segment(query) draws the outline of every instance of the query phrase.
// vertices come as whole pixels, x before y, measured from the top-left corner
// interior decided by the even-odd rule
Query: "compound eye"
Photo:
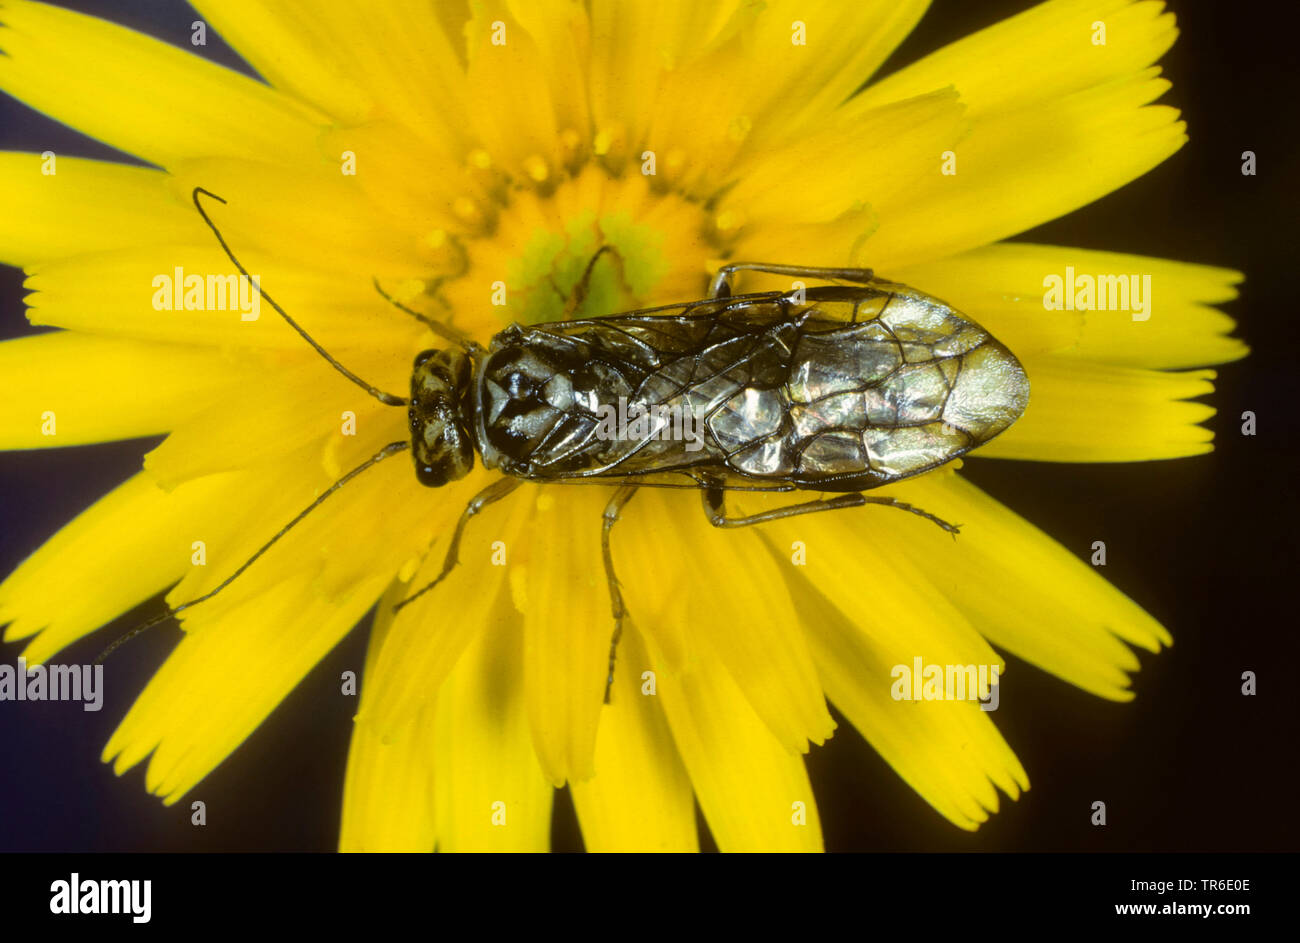
[[[417,480],[425,487],[438,487],[447,483],[448,477],[444,468],[426,464],[417,464],[416,469]]]
[[[418,369],[435,355],[438,351],[435,349],[428,349],[418,353],[414,360],[413,369]]]

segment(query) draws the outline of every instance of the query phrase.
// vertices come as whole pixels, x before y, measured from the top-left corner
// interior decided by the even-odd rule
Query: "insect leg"
[[[818,499],[741,517],[727,517],[725,505],[725,491],[717,485],[712,485],[701,492],[705,512],[713,526],[723,528],[742,527],[822,511],[859,507],[870,503],[891,507],[918,515],[932,522],[954,536],[959,532],[959,527],[910,504],[892,498],[869,496],[858,493],[841,494],[829,499]]]
[[[459,544],[470,519],[479,513],[487,506],[500,500],[510,494],[522,484],[522,479],[507,476],[497,480],[477,494],[468,502],[457,523],[439,575],[415,593],[402,600],[394,606],[394,612],[398,611],[431,590],[450,574],[458,562]]]
[[[602,544],[602,553],[611,601],[611,610],[614,621],[614,629],[611,637],[607,678],[604,697],[604,704],[610,703],[610,690],[612,685],[617,646],[621,637],[626,610],[617,578],[615,573],[610,544],[610,534],[614,525],[618,521],[620,513],[636,492],[638,486],[633,484],[624,484],[618,488],[603,513]]]
[[[735,273],[742,270],[763,272],[794,277],[803,277],[824,280],[842,280],[869,285],[873,278],[872,269],[848,268],[830,268],[748,262],[737,262],[728,264],[720,268],[710,287],[709,297],[713,299],[731,297]]]

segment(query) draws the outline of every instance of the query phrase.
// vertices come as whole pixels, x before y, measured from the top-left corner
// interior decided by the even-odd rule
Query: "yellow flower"
[[[414,353],[440,341],[373,291],[372,276],[404,302],[484,340],[510,322],[560,318],[593,249],[609,243],[625,264],[596,267],[585,313],[699,298],[721,259],[866,266],[952,303],[1017,352],[1033,385],[1028,412],[980,458],[1109,462],[1175,458],[1207,452],[1212,370],[1184,370],[1243,357],[1230,320],[1209,306],[1234,298],[1237,272],[1159,259],[1000,241],[1100,198],[1171,156],[1187,139],[1154,63],[1175,41],[1174,18],[1154,2],[1054,0],[962,40],[858,92],[923,14],[925,2],[400,2],[197,2],[202,17],[267,80],[264,84],[107,22],[19,0],[0,7],[0,89],[153,167],[76,159],[0,154],[0,260],[26,269],[30,322],[64,329],[1,344],[0,446],[31,449],[168,433],[139,473],[68,524],[0,586],[0,622],[41,661],[163,589],[173,606],[210,591],[341,474],[405,434],[405,419],[341,378],[277,317],[160,303],[157,278],[230,270],[188,199],[198,185],[228,201],[208,207],[246,266],[327,351],[379,388],[403,393]],[[898,701],[891,696],[894,665],[998,665],[1007,650],[1100,697],[1128,700],[1133,651],[1170,644],[1168,632],[1073,554],[948,469],[883,490],[964,527],[957,541],[914,516],[875,508],[804,517],[745,530],[712,530],[692,492],[641,491],[613,535],[630,614],[609,705],[602,705],[610,621],[598,540],[607,489],[527,486],[474,520],[452,577],[394,618],[391,606],[436,573],[451,524],[490,472],[431,492],[401,459],[370,468],[307,517],[222,593],[183,613],[184,638],[139,698],[103,752],[119,773],[148,758],[147,788],[174,803],[225,758],[379,599],[353,738],[340,843],[343,849],[547,849],[554,788],[568,783],[589,849],[696,849],[695,800],[721,849],[821,849],[821,828],[802,754],[833,733],[828,698],[917,792],[954,825],[973,830],[1029,780],[988,714],[970,701]],[[1150,275],[1152,311],[1046,309],[1045,277],[1074,273]]]

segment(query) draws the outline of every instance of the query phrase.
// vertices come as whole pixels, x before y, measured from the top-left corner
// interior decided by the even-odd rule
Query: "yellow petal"
[[[400,221],[404,227],[436,239],[435,232],[461,234],[472,228],[455,211],[467,199],[476,210],[495,195],[496,177],[490,173],[468,173],[465,155],[447,153],[442,150],[411,146],[411,132],[404,126],[392,121],[374,121],[325,132],[321,138],[322,152],[340,160],[345,153],[351,153],[356,175],[349,178],[382,212]],[[458,252],[465,251],[459,244],[452,243]]]
[[[593,760],[607,674],[609,645],[613,625],[608,588],[601,562],[602,511],[610,495],[605,489],[566,489],[556,487],[531,489],[518,500],[532,499],[531,518],[526,539],[514,548],[501,542],[501,552],[513,554],[510,577],[515,604],[524,621],[524,684],[531,734],[542,770],[554,786],[589,779],[594,771]]]
[[[371,725],[354,724],[345,781],[339,849],[346,852],[432,851],[436,840],[432,778],[433,754],[433,704],[428,704],[411,723],[388,738],[380,737]],[[379,653],[393,623],[393,607],[409,589],[409,584],[396,580],[379,602],[370,636],[361,688],[361,710],[374,700],[384,679],[376,672]]]
[[[526,713],[521,653],[523,627],[507,598],[503,598],[440,690],[437,702],[434,775],[438,850],[450,852],[510,851],[547,851],[550,844],[550,816],[554,791],[543,775],[534,753]]]
[[[426,144],[445,142],[447,147],[462,147],[468,123],[464,104],[463,40],[461,32],[468,15],[453,4],[432,4],[418,0],[388,0],[382,5],[325,4],[287,0],[273,4],[225,0],[195,4],[223,37],[276,88],[316,106],[341,121],[354,123],[385,115],[399,119]]]
[[[565,127],[586,130],[585,97],[581,86],[551,84],[556,69],[547,67],[548,50],[498,4],[480,4],[465,31],[470,45],[466,92],[470,127],[494,160],[522,182],[549,190],[562,174],[565,156],[558,133]],[[571,82],[581,62],[581,40],[570,34],[567,67]],[[579,10],[565,4],[576,21],[581,21]]]
[[[915,23],[924,9],[924,3],[841,3],[834,0],[785,0],[761,5],[740,5],[728,21],[719,19],[723,8],[708,11],[717,31],[705,46],[706,33],[697,29],[679,34],[692,36],[692,40],[669,42],[662,56],[663,71],[644,145],[674,163],[673,154],[684,155],[680,170],[668,174],[668,180],[695,196],[708,199],[725,181],[732,167],[754,153],[764,153],[778,143],[827,133],[822,121],[870,75]],[[684,16],[678,26],[691,24]]]
[[[835,0],[776,0],[763,6],[751,30],[740,36],[744,53],[735,64],[733,111],[754,117],[755,131],[748,143],[753,147],[809,132],[862,85],[913,29],[929,5],[929,0],[868,0],[849,4]]]
[[[535,48],[538,71],[531,77],[534,83],[541,81],[548,86],[556,125],[563,132],[579,132],[579,141],[591,124],[586,76],[589,70],[590,46],[590,27],[586,5],[580,0],[508,0],[505,4],[511,18],[518,22]],[[483,28],[485,18],[481,17],[470,24],[470,85],[483,65],[501,66],[500,47],[489,49],[482,45],[483,34],[473,32]],[[487,21],[497,19],[489,2]],[[570,155],[564,153],[565,144],[562,139],[560,161]],[[572,160],[587,154],[579,151],[572,154]]]
[[[145,476],[137,474],[92,505],[49,539],[0,584],[0,623],[12,621],[3,635],[8,642],[39,634],[23,652],[29,663],[40,662],[173,583],[190,564],[191,544],[209,507],[230,497],[229,478],[214,477],[167,494]],[[122,560],[130,560],[130,567],[121,567]]]
[[[1171,47],[1177,35],[1173,13],[1166,13],[1162,2],[1134,3],[1130,0],[1051,0],[958,40],[866,88],[859,97],[878,103],[899,100],[949,85],[955,86],[976,117],[1041,105],[1056,98],[1139,71],[1159,59]],[[1105,24],[1105,45],[1099,45],[1098,21]]]
[[[4,152],[0,154],[0,202],[7,211],[0,215],[0,262],[19,265],[130,246],[151,246],[182,242],[197,233],[195,212],[176,201],[167,184],[167,175],[158,171],[54,154],[53,174],[42,173],[42,168],[51,165],[39,154]]]
[[[933,175],[933,156],[952,146],[970,130],[965,111],[953,89],[945,89],[923,96],[870,109],[843,108],[780,148],[754,153],[737,168],[737,181],[718,202],[719,213],[738,213],[755,229],[777,228],[793,222],[832,220],[859,203],[874,203],[892,194],[906,193]],[[816,257],[813,246],[790,258],[812,262]],[[800,200],[791,202],[788,191],[792,180],[799,180]]]
[[[822,835],[816,804],[802,758],[783,747],[759,718],[728,673],[715,661],[701,660],[688,669],[660,672],[656,687],[676,743],[713,836],[721,851],[822,851]],[[660,658],[651,647],[651,658]]]
[[[375,674],[382,679],[372,700],[367,701],[357,721],[373,725],[380,736],[392,736],[415,718],[423,705],[431,702],[444,680],[499,606],[508,604],[506,580],[509,566],[493,566],[494,542],[502,541],[507,549],[518,546],[520,530],[528,524],[529,514],[521,512],[530,495],[525,490],[487,507],[468,525],[459,555],[460,562],[443,583],[404,608],[389,633],[378,659]],[[411,595],[439,574],[453,528],[469,499],[491,481],[492,475],[482,471],[457,484],[424,493],[430,524],[427,533],[438,535],[417,569],[406,584]]]
[[[448,264],[421,240],[424,233],[411,230],[380,210],[337,169],[317,163],[288,169],[257,161],[202,158],[175,163],[171,185],[178,199],[189,200],[194,186],[202,187],[226,200],[226,205],[207,201],[209,213],[249,272],[268,278],[267,289],[274,296],[270,278],[271,268],[293,261],[307,268],[353,276],[359,286],[372,289],[371,278],[422,278],[439,273],[437,266]],[[210,247],[212,240],[206,230],[197,229],[190,243]]]
[[[358,478],[337,498],[312,513],[216,597],[187,610],[181,618],[187,634],[142,693],[104,750],[119,774],[153,752],[145,779],[149,789],[173,803],[234,750],[328,650],[344,636],[382,593],[410,549],[407,535],[396,540],[389,529],[375,524],[393,492],[397,473],[409,479],[409,469],[388,462]],[[248,560],[246,549],[236,546],[233,552],[216,541],[201,576],[187,577],[168,596],[172,605],[189,598],[190,586],[208,587],[233,572],[232,560]],[[280,516],[267,513],[251,542],[262,543]],[[228,514],[236,502],[228,500],[211,512]],[[249,482],[272,477],[273,483],[285,480],[282,476],[248,475]],[[265,509],[272,503],[254,492],[249,497]]]
[[[268,370],[265,383],[230,389],[193,417],[178,423],[164,442],[145,456],[144,466],[161,486],[170,488],[183,481],[218,472],[278,464],[313,441],[321,450],[345,435],[379,432],[385,443],[409,438],[404,413],[383,405],[335,373],[310,351],[305,362]]]
[[[591,4],[591,68],[589,82],[593,119],[596,131],[596,152],[606,160],[640,159],[642,145],[646,143],[657,104],[666,98],[668,72],[679,67],[682,62],[709,52],[752,18],[756,9],[737,2],[702,4],[675,0],[669,3],[655,4],[600,2]]]
[[[237,272],[213,240],[210,246],[183,245],[136,247],[29,264],[25,287],[36,292],[28,297],[30,323],[155,341],[240,347],[275,347],[321,360]],[[424,327],[383,300],[366,277],[276,262],[252,271],[261,286],[325,349],[341,356],[348,347],[387,353],[401,368],[400,385],[406,385],[410,367],[405,351],[415,351]],[[203,307],[186,309],[187,300]]]
[[[933,156],[933,173],[905,193],[883,195],[872,201],[882,224],[860,250],[860,263],[886,271],[913,263],[947,256],[1011,236],[1088,204],[1149,171],[1180,148],[1186,140],[1185,127],[1172,107],[1147,105],[1167,89],[1169,83],[1156,78],[1154,69],[1012,112],[997,112],[974,120],[971,135],[952,149],[955,173],[941,173],[946,155]]]
[[[696,493],[643,489],[627,507],[625,523],[615,528],[612,539],[617,571],[632,618],[672,659],[677,639],[687,638],[688,660],[716,661],[723,666],[780,743],[790,752],[806,752],[809,740],[821,744],[835,729],[788,592],[755,531],[713,528],[706,520]],[[676,527],[666,532],[661,522],[674,519]],[[654,596],[671,597],[661,603]]]
[[[146,436],[167,431],[194,414],[230,383],[248,382],[253,375],[247,365],[207,348],[117,340],[70,332],[55,332],[0,342],[0,372],[6,379],[8,390],[0,402],[0,448],[48,448]],[[140,377],[148,379],[149,395],[142,396],[137,385]]]
[[[927,664],[1000,664],[1000,659],[952,602],[932,589],[925,569],[893,553],[891,542],[879,539],[878,527],[888,524],[900,528],[903,534],[938,528],[922,518],[890,508],[868,506],[863,508],[815,513],[763,524],[760,531],[782,566],[771,575],[776,580],[792,574],[815,585],[875,647],[906,652],[907,659],[920,655]],[[785,504],[798,503],[786,496]]]
[[[120,774],[152,752],[146,775],[146,788],[173,804],[236,748],[330,648],[334,646],[374,602],[385,581],[383,576],[358,579],[345,598],[315,598],[309,591],[310,574],[283,578],[277,587],[238,606],[224,610],[219,621],[210,624],[197,608],[186,621],[187,634],[146,688],[106,746],[102,757]]]
[[[817,259],[816,265],[837,266],[859,265],[859,249],[868,239],[880,221],[870,206],[858,204],[846,211],[834,220],[773,226],[746,227],[740,230],[736,257],[755,259]],[[741,278],[746,291],[766,283],[769,288],[779,284],[784,290],[789,288],[791,281],[788,277],[779,281],[760,275],[750,278],[748,273]]]
[[[7,0],[0,16],[0,35],[0,88],[32,107],[88,135],[164,168],[191,156],[226,156],[297,163],[316,162],[315,136],[322,117],[308,107],[255,80],[163,42],[103,20],[51,6],[19,0]]]
[[[895,666],[912,667],[918,650],[902,637],[881,637],[862,632],[850,622],[816,589],[797,591],[804,609],[808,634],[828,696],[899,775],[951,823],[972,831],[999,809],[996,785],[1014,799],[1029,785],[1025,771],[990,719],[990,715],[968,700],[894,700]],[[881,585],[870,595],[876,599],[893,593],[898,587]],[[925,664],[944,664],[925,657]]]
[[[1212,451],[1212,431],[1198,425],[1216,412],[1206,404],[1187,400],[1213,392],[1214,370],[1167,372],[1104,365],[1060,357],[1025,357],[1023,363],[1030,382],[1030,399],[1024,415],[1003,434],[978,450],[978,457],[1064,462],[1125,462],[1190,456]]]
[[[337,58],[337,49],[331,49],[328,56],[320,44],[319,20],[305,15],[298,5],[288,0],[271,5],[249,0],[222,0],[215,2],[196,0],[192,4],[206,23],[272,86],[303,101],[309,102],[335,119],[353,122],[365,120],[374,105],[371,95],[362,88],[357,76],[349,71]],[[316,12],[329,16],[331,10],[318,7]]]
[[[438,507],[428,505],[427,492],[414,480],[405,456],[400,453],[364,470],[324,499],[220,595],[202,605],[207,619],[215,619],[220,610],[273,587],[281,567],[292,574],[315,568],[313,589],[321,594],[343,591],[358,569],[380,569],[391,574],[424,549],[429,538],[428,523],[438,519]],[[355,437],[338,435],[335,441],[313,442],[273,462],[241,468],[231,480],[224,507],[213,507],[201,522],[202,528],[193,538],[205,541],[205,564],[192,566],[168,596],[175,605],[214,589],[341,477],[370,459],[389,442],[384,428],[362,429]],[[384,518],[401,507],[404,526],[395,533]]]
[[[678,65],[673,60],[679,54],[668,53],[663,95],[658,99],[648,144],[666,151],[671,147],[683,148],[701,163],[713,164],[807,134],[817,134],[818,124],[859,87],[911,30],[926,8],[926,2],[880,2],[844,3],[833,0],[779,0],[760,6],[738,8],[737,17],[720,30],[715,41]]]
[[[1128,4],[1127,0],[1062,0],[1043,4],[950,45],[861,92],[848,107],[871,107],[954,86],[974,123],[971,135],[946,154],[934,154],[927,182],[909,192],[871,200],[883,223],[859,256],[860,263],[886,270],[956,253],[1001,239],[1087,204],[1146,172],[1178,149],[1186,138],[1175,109],[1145,106],[1169,87],[1149,66],[1167,50],[1176,36],[1173,19],[1159,3]],[[1105,22],[1105,45],[1098,44],[1097,21]]]
[[[46,627],[28,648],[32,659],[42,659],[104,624],[125,609],[174,582],[169,599],[174,606],[215,588],[312,499],[311,489],[285,486],[313,470],[310,456],[299,451],[278,466],[271,464],[196,479],[166,492],[145,476],[137,476],[84,512],[19,567],[0,588],[0,619],[13,619],[8,638],[25,638]],[[272,561],[282,554],[300,570],[307,559],[321,561],[315,585],[323,591],[351,579],[355,556],[331,561],[331,551],[341,538],[330,536],[333,509],[352,501],[357,514],[345,539],[361,549],[363,561],[381,567],[399,565],[393,560],[422,540],[422,515],[413,501],[402,539],[385,538],[383,552],[365,552],[365,540],[373,529],[357,523],[374,517],[371,502],[377,492],[404,502],[403,487],[419,490],[403,466],[396,483],[355,483],[325,510],[314,512],[280,545],[270,551]],[[278,571],[262,563],[205,606],[210,618],[225,605],[273,584]],[[95,595],[69,591],[70,586],[101,585],[109,588]],[[114,575],[122,559],[133,560],[129,577]],[[322,489],[339,475],[315,469]],[[375,450],[373,433],[361,448]],[[391,467],[372,476],[399,472]]]
[[[799,602],[802,619],[826,693],[901,776],[940,812],[962,828],[974,828],[998,807],[992,781],[1014,796],[1023,773],[999,736],[971,703],[895,702],[889,695],[895,665],[912,666],[917,657],[926,665],[996,666],[1000,672],[1004,663],[954,604],[929,580],[929,569],[895,553],[897,543],[922,530],[938,530],[932,523],[890,508],[868,508],[812,514],[763,525],[763,534]],[[956,760],[948,751],[959,750]]]
[[[619,646],[619,668],[615,673],[610,702],[602,710],[595,754],[595,777],[570,786],[587,851],[689,852],[698,850],[694,797],[689,778],[676,748],[656,694],[647,693],[645,672],[654,668],[636,626],[628,622]]]
[[[1153,651],[1172,642],[1167,630],[1098,574],[1095,568],[959,476],[946,471],[927,475],[887,489],[889,493],[963,527],[956,540],[922,520],[914,527],[909,515],[883,510],[873,522],[873,538],[930,575],[936,589],[948,596],[991,642],[1092,693],[1115,700],[1132,699],[1127,673],[1138,669],[1138,661],[1123,641]]]
[[[1209,306],[1235,299],[1242,274],[1229,269],[1142,256],[1054,246],[1003,243],[889,272],[889,277],[941,298],[977,321],[1020,356],[1047,353],[1128,367],[1183,368],[1226,362],[1244,357],[1248,351],[1243,341],[1226,336],[1235,328],[1232,319]],[[1135,320],[1133,297],[1125,310],[1047,310],[1045,281],[1054,276],[1063,282],[1069,266],[1077,277],[1088,275],[1099,285],[1106,278],[1139,276],[1139,289],[1150,310]]]

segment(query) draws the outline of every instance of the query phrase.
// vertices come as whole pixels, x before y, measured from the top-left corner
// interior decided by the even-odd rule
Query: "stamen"
[[[738,211],[732,210],[724,210],[714,216],[714,224],[717,231],[722,234],[729,233],[741,227],[745,222],[743,214]]]
[[[478,203],[468,197],[462,196],[453,201],[452,210],[455,216],[459,219],[470,229],[476,232],[485,231],[488,227],[488,219]]]
[[[523,167],[525,172],[534,183],[543,184],[550,178],[550,169],[546,160],[539,155],[532,155],[524,160]]]
[[[563,165],[570,174],[576,174],[583,161],[583,156],[581,152],[582,137],[574,128],[567,128],[559,133]]]

